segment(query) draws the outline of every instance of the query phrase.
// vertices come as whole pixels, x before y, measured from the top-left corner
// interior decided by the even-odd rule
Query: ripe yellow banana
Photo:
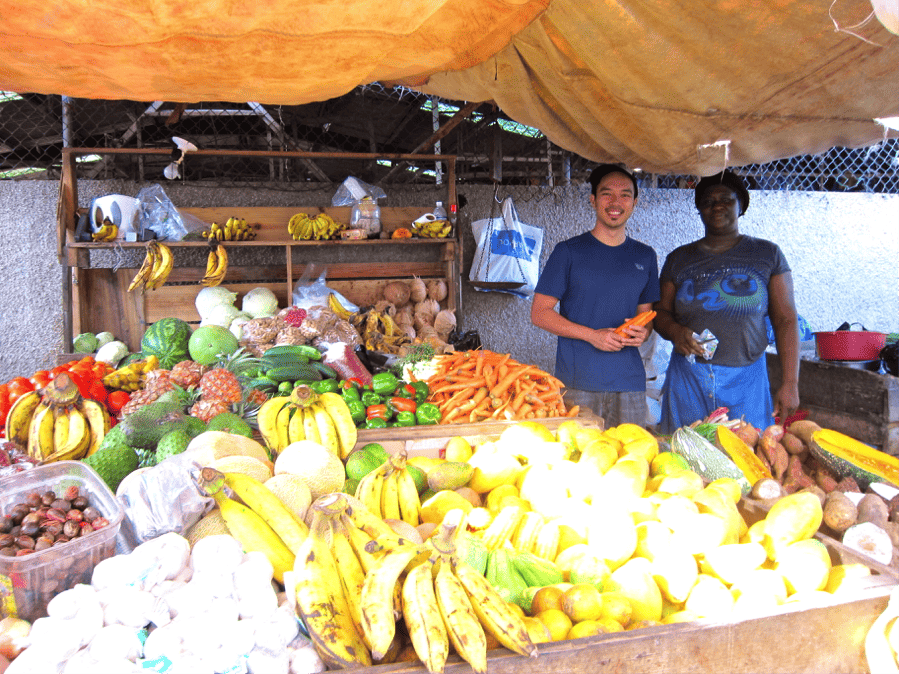
[[[457,653],[470,664],[476,674],[484,674],[487,670],[487,646],[485,634],[462,584],[452,571],[450,559],[443,559],[434,579],[434,589],[438,608],[449,638]]]
[[[323,529],[328,525],[327,518],[317,509],[313,515],[310,533],[300,550],[294,566],[297,610],[322,661],[331,669],[348,669],[372,665],[371,654],[352,620],[332,552],[328,544]]]
[[[221,245],[216,245],[214,249],[210,251],[207,260],[207,265],[205,274],[202,280],[202,284],[208,287],[215,287],[221,283],[227,271],[228,261],[228,255],[225,247]]]
[[[246,552],[259,551],[266,555],[273,567],[275,580],[284,583],[284,573],[291,570],[294,566],[295,556],[261,516],[248,507],[229,498],[220,491],[213,495],[230,534],[239,541]]]
[[[317,443],[321,443],[321,437],[314,412],[311,407],[303,408],[303,426],[305,437],[306,439]]]
[[[288,438],[289,444],[307,439],[306,438],[304,427],[304,422],[305,410],[297,406],[289,421]]]
[[[290,444],[289,428],[290,428],[291,417],[298,409],[294,406],[289,404],[282,407],[279,412],[276,421],[276,431],[278,435],[278,441],[279,449],[276,451],[281,451]]]
[[[128,290],[130,292],[138,288],[144,287],[152,272],[157,257],[155,249],[151,244],[156,242],[152,240],[147,246],[146,253],[141,266],[129,285]]]
[[[36,409],[29,426],[27,449],[29,456],[40,461],[54,452],[54,417],[53,408],[47,403],[41,402]]]
[[[239,498],[266,522],[284,543],[292,553],[297,554],[302,544],[308,535],[308,527],[297,519],[278,497],[261,482],[250,476],[239,473],[225,473],[225,484],[233,490]]]
[[[531,640],[520,615],[513,610],[500,596],[487,579],[463,561],[453,559],[452,563],[453,571],[461,583],[469,597],[473,608],[483,628],[493,636],[502,645],[512,651],[530,657],[537,657],[537,648]]]
[[[335,425],[330,416],[322,404],[316,402],[305,410],[307,414],[311,411],[320,437],[320,443],[336,456],[340,457],[341,453],[340,449],[340,445]]]
[[[393,469],[384,479],[381,492],[381,513],[382,519],[391,519],[396,520],[401,519],[401,515],[399,503],[399,495],[397,479],[399,471]]]
[[[416,528],[420,523],[420,514],[421,504],[417,487],[411,473],[404,467],[397,471],[398,500],[401,519]]]
[[[351,543],[343,521],[339,516],[330,517],[332,549],[338,572],[351,617],[360,635],[364,635],[362,624],[361,603],[361,594],[366,574],[364,568]]]
[[[403,601],[403,615],[411,641],[416,653],[429,672],[442,672],[448,655],[449,643],[446,629],[437,604],[433,579],[433,566],[431,562],[425,561],[409,571],[403,583],[402,595]]]
[[[151,274],[146,284],[147,288],[153,290],[157,289],[163,285],[166,281],[173,268],[173,254],[170,247],[162,243],[156,243],[157,259],[155,263]]]
[[[408,544],[409,541],[398,536],[378,514],[373,512],[367,507],[357,507],[351,503],[346,506],[345,513],[356,527],[360,529],[372,539],[376,541],[382,538],[394,541],[387,547],[395,547]],[[375,473],[385,467],[383,466],[369,474]],[[380,509],[379,500],[377,509]]]
[[[382,493],[385,478],[391,468],[388,461],[364,476],[359,483],[355,495],[362,503],[369,512],[376,516],[379,520],[383,518],[381,509]],[[373,539],[377,535],[370,531],[366,531]]]
[[[270,398],[261,405],[257,413],[257,422],[260,433],[268,449],[274,453],[281,451],[286,445],[281,446],[281,438],[277,425],[278,417],[283,408],[289,403],[289,396],[276,396]]]
[[[339,514],[340,524],[340,528],[334,530],[337,534],[346,537],[353,549],[363,569],[366,574],[372,570],[377,564],[381,554],[373,550],[375,546],[371,545],[373,539],[368,536],[364,531],[355,526],[345,512]]]
[[[348,406],[341,396],[332,392],[327,392],[319,395],[319,401],[330,417],[336,430],[341,459],[345,461],[356,445],[358,434],[357,428],[353,422]]]
[[[68,438],[69,430],[69,417],[67,409],[58,408],[54,408],[53,412],[54,418],[54,433],[53,440],[54,448],[61,448],[65,446]]]
[[[29,431],[32,419],[41,402],[41,394],[35,390],[18,398],[9,409],[6,419],[6,439],[22,447],[28,447]]]
[[[54,429],[54,443],[56,439],[56,432],[60,419],[64,419],[65,431],[63,431],[64,438],[61,444],[55,444],[53,453],[45,456],[43,462],[48,463],[65,460],[78,460],[83,458],[90,444],[91,439],[90,430],[86,417],[79,409],[74,408],[57,417]]]
[[[390,646],[395,634],[395,622],[392,598],[395,587],[404,569],[421,551],[421,546],[409,544],[389,549],[380,560],[377,566],[366,575],[361,595],[362,609],[362,623],[367,640],[371,647],[372,656],[377,660],[383,658]]]
[[[84,456],[89,456],[96,452],[110,428],[110,417],[105,406],[99,402],[89,399],[84,399],[81,404],[81,409],[87,419],[91,434],[90,442],[87,450]]]

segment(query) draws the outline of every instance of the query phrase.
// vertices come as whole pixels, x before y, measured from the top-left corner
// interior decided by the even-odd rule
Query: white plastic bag
[[[340,293],[330,288],[326,284],[327,267],[320,267],[314,263],[307,266],[302,276],[295,285],[292,296],[292,302],[294,306],[308,310],[312,307],[318,306],[327,307],[329,294],[333,293],[342,306],[352,313],[358,312],[359,308]]]
[[[543,230],[520,221],[510,196],[502,201],[502,217],[493,217],[473,222],[472,229],[477,246],[469,276],[470,283],[479,291],[490,291],[505,292],[524,298],[532,296],[539,276],[539,262],[542,248]]]

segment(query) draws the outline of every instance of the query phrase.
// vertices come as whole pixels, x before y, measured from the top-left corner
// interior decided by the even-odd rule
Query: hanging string
[[[837,2],[837,0],[833,0],[828,10],[828,14],[833,24],[834,24],[835,32],[843,32],[853,36],[871,45],[883,48],[881,44],[871,41],[855,32],[854,31],[865,26],[870,20],[876,16],[875,12],[873,11],[862,21],[854,25],[847,28],[842,28],[834,17],[833,14],[833,9]]]
[[[722,147],[724,148],[723,161],[721,170],[722,172],[728,167],[730,140],[721,140],[708,144],[697,145],[697,155],[701,160],[702,153],[704,149]]]

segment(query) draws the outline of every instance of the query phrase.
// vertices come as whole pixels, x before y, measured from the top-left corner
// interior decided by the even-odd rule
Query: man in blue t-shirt
[[[614,331],[627,320],[651,308],[659,298],[659,286],[657,256],[652,248],[627,236],[625,226],[637,203],[638,191],[636,179],[628,170],[613,164],[603,164],[594,169],[590,176],[591,189],[590,202],[596,214],[594,229],[559,243],[549,257],[536,287],[531,310],[531,320],[534,325],[558,336],[555,374],[566,386],[565,400],[567,405],[589,409],[604,419],[607,428],[628,422],[646,426],[647,418],[645,369],[638,348],[652,332],[652,324],[627,327],[623,336]]]

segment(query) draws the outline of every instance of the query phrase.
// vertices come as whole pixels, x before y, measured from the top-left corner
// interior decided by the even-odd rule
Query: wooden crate
[[[749,674],[786,672],[845,673],[868,673],[864,649],[864,639],[870,627],[886,606],[899,581],[896,571],[850,549],[834,539],[819,533],[815,537],[827,547],[833,564],[861,563],[870,567],[873,575],[860,581],[855,589],[816,605],[786,604],[769,613],[729,621],[707,620],[661,626],[538,645],[539,657],[532,659],[514,654],[505,649],[495,649],[488,654],[488,673],[493,674],[616,674],[624,673],[665,674],[672,672],[690,672],[694,674]],[[427,670],[419,663],[396,663],[352,670],[361,674],[423,674]],[[767,510],[759,503],[743,500],[739,508],[749,524],[765,516]],[[448,661],[445,674],[471,674],[472,668],[454,654]]]
[[[405,450],[409,456],[424,456],[437,457],[451,437],[458,436],[466,438],[473,446],[487,440],[495,440],[506,428],[520,422],[514,421],[503,421],[483,422],[468,424],[454,424],[359,430],[356,449],[373,442],[380,443],[391,455]],[[585,411],[573,418],[586,427],[604,429],[603,419],[588,411]],[[560,418],[540,419],[536,421],[553,431],[568,418]]]
[[[800,408],[809,411],[809,418],[823,427],[836,430],[894,456],[899,456],[899,378],[874,372],[804,358],[800,361],[799,382]],[[780,364],[776,356],[768,353],[767,361],[771,391],[776,391],[782,380]]]

